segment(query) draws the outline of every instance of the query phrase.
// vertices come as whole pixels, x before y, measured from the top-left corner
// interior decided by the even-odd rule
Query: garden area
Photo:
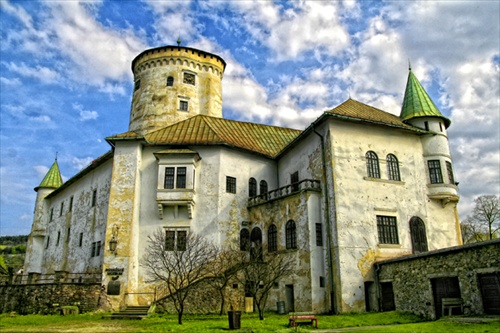
[[[126,332],[187,332],[192,333],[215,332],[250,332],[254,333],[275,332],[283,333],[302,332],[443,332],[500,332],[500,317],[469,318],[461,316],[443,318],[436,321],[426,321],[418,316],[394,311],[392,312],[347,314],[337,315],[317,315],[319,328],[315,329],[310,325],[301,325],[296,328],[288,327],[288,315],[266,312],[264,320],[259,320],[258,314],[242,314],[241,321],[241,328],[237,330],[229,330],[228,319],[227,315],[199,315],[185,314],[182,325],[177,324],[177,314],[154,314],[142,320],[112,319],[103,319],[104,313],[90,313],[78,315],[28,315],[4,314],[0,315],[0,332],[4,333],[11,332],[89,332],[96,333],[113,332],[117,333]]]

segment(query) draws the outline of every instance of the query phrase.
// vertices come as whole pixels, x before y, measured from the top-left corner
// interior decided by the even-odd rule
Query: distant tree
[[[241,283],[245,285],[245,291],[251,295],[258,310],[260,320],[264,320],[264,311],[270,291],[280,279],[291,274],[293,270],[294,262],[294,255],[290,253],[264,253],[261,245],[255,243],[251,245],[257,245],[252,248],[251,254],[246,256],[246,260],[242,266],[240,273],[238,277]]]
[[[159,229],[148,237],[148,244],[141,264],[146,270],[151,279],[151,282],[164,282],[168,293],[167,297],[171,299],[178,314],[178,323],[182,325],[182,318],[185,308],[185,302],[190,293],[197,284],[208,279],[213,277],[213,272],[209,266],[217,260],[219,250],[216,247],[201,236],[192,232],[172,239],[170,234],[161,229]]]
[[[461,224],[462,232],[464,243],[468,243],[482,241],[497,238],[499,234],[497,234],[500,229],[500,197],[492,195],[485,195],[475,198],[475,207],[472,214],[465,219]]]

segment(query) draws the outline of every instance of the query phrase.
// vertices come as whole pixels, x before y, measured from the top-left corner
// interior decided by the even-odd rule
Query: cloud
[[[73,109],[79,112],[79,116],[80,121],[84,121],[93,120],[97,119],[99,115],[98,114],[96,111],[89,110],[85,110],[81,104],[77,103],[73,103],[72,105]]]
[[[72,157],[71,160],[71,164],[75,169],[79,171],[84,169],[85,168],[90,165],[95,158],[90,157],[80,158],[76,157]]]
[[[59,74],[55,71],[47,67],[40,66],[32,67],[27,66],[24,62],[18,65],[12,62],[6,65],[7,69],[11,71],[19,74],[24,77],[30,78],[34,78],[38,79],[47,84],[57,82],[59,78]]]

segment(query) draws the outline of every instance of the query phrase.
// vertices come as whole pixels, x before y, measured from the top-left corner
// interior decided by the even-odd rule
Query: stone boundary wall
[[[500,239],[491,241],[471,244],[428,252],[401,258],[391,259],[375,264],[375,269],[378,273],[378,282],[392,282],[394,294],[394,299],[396,310],[407,311],[421,315],[425,317],[435,319],[436,314],[431,279],[450,277],[458,277],[461,296],[469,314],[484,314],[481,292],[478,279],[479,274],[500,272]]]
[[[15,312],[19,314],[56,314],[60,313],[60,307],[65,306],[76,305],[81,313],[94,311],[103,306],[101,294],[102,292],[101,284],[77,284],[55,283],[53,284],[35,284],[13,285],[0,285],[0,313]]]

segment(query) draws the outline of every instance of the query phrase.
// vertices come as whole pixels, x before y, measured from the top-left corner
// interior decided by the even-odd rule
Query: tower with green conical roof
[[[35,205],[33,222],[31,232],[28,239],[26,255],[28,260],[25,260],[24,272],[41,272],[43,248],[47,241],[48,235],[46,235],[46,231],[48,220],[52,214],[48,210],[49,208],[45,198],[50,194],[57,189],[62,186],[63,182],[58,164],[56,159],[46,174],[39,186],[34,189],[37,193],[36,201]]]
[[[400,116],[401,120],[408,124],[427,131],[429,133],[422,135],[422,142],[424,155],[425,167],[427,171],[427,194],[430,199],[439,203],[444,207],[450,202],[458,202],[459,198],[457,191],[457,183],[454,177],[451,154],[446,129],[450,126],[451,122],[449,119],[443,116],[429,95],[413,73],[410,68]]]

